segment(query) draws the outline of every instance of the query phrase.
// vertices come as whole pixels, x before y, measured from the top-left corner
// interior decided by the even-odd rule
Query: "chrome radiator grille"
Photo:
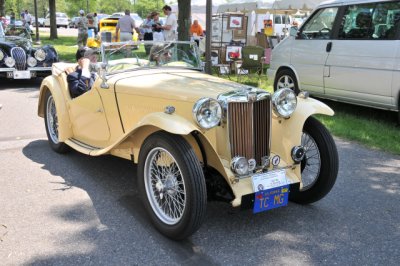
[[[26,55],[25,50],[19,47],[13,47],[11,50],[11,56],[14,58],[15,62],[15,68],[18,70],[26,70]]]
[[[254,158],[257,162],[257,165],[261,165],[261,158],[265,156],[269,156],[270,152],[271,126],[271,116],[272,112],[270,99],[263,99],[263,100],[252,102],[229,102],[227,111],[230,141],[232,158],[238,156],[243,156],[248,159]]]

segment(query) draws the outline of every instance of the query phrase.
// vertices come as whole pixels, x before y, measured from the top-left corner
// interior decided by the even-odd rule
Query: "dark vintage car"
[[[31,36],[29,31],[25,27],[13,26],[8,26],[4,28],[0,23],[0,78],[21,79],[29,79],[37,77],[44,77],[50,75],[52,64],[59,61],[57,53],[53,46],[47,45],[40,47],[33,47]]]

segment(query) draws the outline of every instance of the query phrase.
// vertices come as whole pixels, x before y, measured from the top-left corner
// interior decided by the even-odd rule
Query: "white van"
[[[275,36],[284,37],[288,34],[290,27],[293,25],[294,21],[293,17],[289,15],[285,14],[272,14],[269,13],[265,14],[259,14],[257,15],[257,19],[258,31],[261,32],[261,30],[265,28],[265,21],[268,20],[272,20],[273,35]]]
[[[333,0],[319,5],[301,27],[298,31],[291,31],[290,36],[279,43],[272,51],[271,63],[268,72],[269,79],[274,80],[274,90],[285,87],[289,87],[296,91],[305,90],[318,97],[377,108],[399,111],[400,106],[400,1],[356,0]]]

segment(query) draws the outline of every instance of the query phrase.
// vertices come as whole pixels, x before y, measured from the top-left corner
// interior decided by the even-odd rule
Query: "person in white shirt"
[[[165,5],[162,10],[167,17],[165,25],[159,27],[164,30],[164,35],[165,41],[172,41],[177,40],[177,20],[176,15],[172,13],[172,10],[170,6],[166,5]]]
[[[30,26],[32,22],[32,17],[30,13],[29,14],[28,10],[25,10],[23,20],[24,25],[30,32]]]

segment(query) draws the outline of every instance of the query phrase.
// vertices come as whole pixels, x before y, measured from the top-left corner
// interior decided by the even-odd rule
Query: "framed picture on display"
[[[244,21],[244,16],[239,14],[234,14],[236,15],[230,14],[228,18],[228,24],[227,26],[229,30],[241,30],[243,29]]]
[[[242,58],[242,52],[241,54],[242,46],[226,46],[226,61],[228,62],[240,59]]]

